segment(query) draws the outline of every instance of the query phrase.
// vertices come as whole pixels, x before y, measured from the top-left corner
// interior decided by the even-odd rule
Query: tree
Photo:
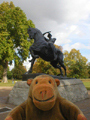
[[[12,73],[9,69],[9,66],[7,69],[7,78],[10,79],[12,78]],[[3,73],[4,69],[2,65],[0,65],[0,79],[4,78],[3,77]]]
[[[61,73],[60,72],[59,70],[54,68],[50,63],[51,62],[44,61],[43,59],[39,58],[38,58],[33,66],[33,73],[44,73],[53,75],[57,75]]]
[[[3,77],[3,82],[7,82],[7,71],[8,63],[12,63],[12,60],[14,60],[16,65],[20,62],[22,62],[28,57],[29,53],[29,48],[31,44],[28,40],[27,41],[28,35],[27,30],[28,26],[33,27],[35,27],[32,21],[31,20],[27,20],[25,13],[18,7],[15,7],[13,3],[14,2],[7,3],[9,2],[2,2],[4,3],[0,4],[0,63],[3,67],[4,68]]]
[[[66,67],[67,65],[68,75],[69,77],[80,78],[87,78],[88,76],[87,63],[87,59],[83,56],[81,54],[79,50],[73,49],[70,51],[70,53],[67,51],[64,52],[64,60]]]
[[[7,72],[7,77],[8,79],[12,79],[13,76],[12,71],[9,70],[9,66]]]
[[[2,65],[0,65],[0,78],[1,80],[3,76],[3,72],[4,70]]]
[[[89,79],[90,77],[90,61],[88,64],[88,69]]]
[[[16,67],[12,69],[13,78],[16,79],[22,79],[22,76],[26,71],[25,67],[21,65],[16,65],[18,66],[14,66]]]

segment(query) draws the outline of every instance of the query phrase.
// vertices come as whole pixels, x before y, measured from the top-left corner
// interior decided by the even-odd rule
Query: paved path
[[[12,87],[0,87],[0,108],[4,107],[8,106],[6,107],[14,108],[15,106],[16,105],[6,104],[6,102],[7,98],[9,94],[12,89]],[[89,99],[88,99],[74,103],[83,111],[84,114],[87,118],[87,120],[90,120],[90,95],[90,91],[88,91],[89,97]],[[7,115],[9,112],[4,113],[0,114],[0,120],[4,120]]]
[[[75,103],[81,110],[84,114],[86,116],[87,120],[90,120],[90,90],[88,91],[89,97],[89,99],[83,100]]]

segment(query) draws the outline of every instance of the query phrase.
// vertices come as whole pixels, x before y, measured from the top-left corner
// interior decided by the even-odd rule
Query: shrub
[[[16,66],[16,67],[12,69],[13,78],[16,79],[22,79],[22,76],[26,71],[25,67],[21,65],[20,65]]]

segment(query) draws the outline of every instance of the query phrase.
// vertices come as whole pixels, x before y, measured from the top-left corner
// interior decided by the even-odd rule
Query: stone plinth
[[[60,76],[46,74],[44,73],[27,73],[26,71],[26,73],[22,75],[22,81],[26,81],[31,78],[33,79],[38,76],[41,75],[48,75],[54,78],[56,78],[60,80],[66,80],[70,79],[74,79],[76,78],[71,78],[64,76],[62,76],[58,75]]]
[[[88,94],[87,90],[83,84],[81,80],[77,79],[68,79],[66,80],[60,80],[60,86],[59,84],[58,88],[60,95],[68,100],[72,101],[70,102],[75,102],[86,99],[88,98]],[[16,105],[18,105],[25,101],[26,100],[28,96],[29,86],[28,86],[26,81],[19,81],[21,82],[17,82],[10,93],[8,99],[8,103]]]

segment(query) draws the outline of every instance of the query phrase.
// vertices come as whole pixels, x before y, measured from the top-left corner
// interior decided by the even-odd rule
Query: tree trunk
[[[3,78],[2,82],[7,83],[8,82],[7,78],[7,74],[8,62],[5,62],[3,65],[4,70],[3,74]]]

